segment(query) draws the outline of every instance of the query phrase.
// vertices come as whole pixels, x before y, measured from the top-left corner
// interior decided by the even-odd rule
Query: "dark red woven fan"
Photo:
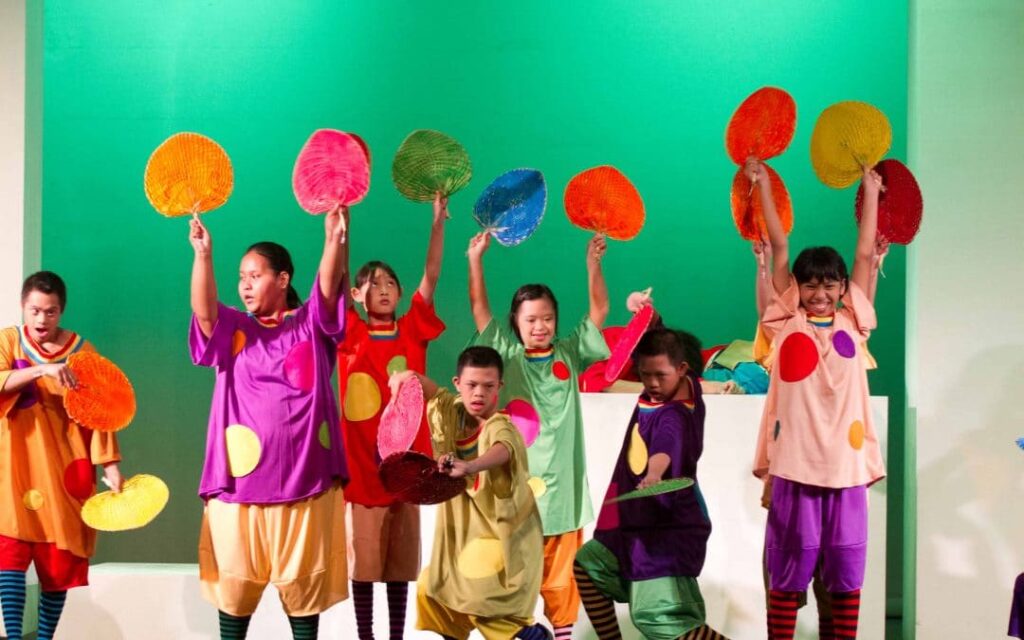
[[[923,215],[923,197],[917,181],[908,167],[894,159],[887,159],[878,163],[873,169],[881,176],[885,190],[880,193],[878,208],[878,234],[893,243],[907,245],[914,239],[920,227]],[[857,194],[855,208],[856,218],[859,224],[862,216],[863,196],[863,186],[859,186]]]
[[[384,489],[390,493],[394,494],[402,501],[417,504],[436,504],[447,501],[463,492],[466,487],[464,479],[450,477],[437,470],[437,463],[433,458],[418,452],[409,450],[394,453],[385,458],[379,467],[379,475]]]

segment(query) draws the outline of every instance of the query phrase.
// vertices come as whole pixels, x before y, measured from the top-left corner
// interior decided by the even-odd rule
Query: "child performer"
[[[763,165],[753,159],[746,164],[747,176],[757,183],[773,253],[771,299],[760,323],[772,345],[771,382],[759,434],[753,473],[760,478],[771,475],[771,493],[766,534],[766,562],[770,583],[768,615],[769,634],[776,640],[793,638],[799,592],[806,591],[816,566],[821,564],[821,579],[831,595],[835,638],[855,638],[867,550],[867,487],[886,475],[871,413],[863,347],[877,321],[868,295],[876,243],[877,209],[881,179],[872,169],[864,169],[864,200],[852,278],[839,254],[829,246],[804,249],[789,270],[788,243],[772,201],[770,183]]]
[[[24,325],[0,330],[0,600],[7,639],[21,639],[26,592],[26,571],[33,562],[41,587],[38,615],[38,639],[52,639],[62,613],[68,589],[88,585],[89,561],[95,549],[96,532],[81,521],[80,513],[83,502],[95,493],[94,465],[103,465],[105,479],[114,491],[120,491],[122,480],[118,465],[121,456],[114,433],[95,432],[74,423],[64,410],[62,396],[78,383],[66,360],[75,352],[94,350],[80,335],[59,326],[66,306],[66,283],[54,272],[42,271],[29,276],[23,283],[21,298]]]
[[[222,640],[244,638],[252,615],[268,582],[275,583],[295,639],[317,638],[320,613],[347,596],[343,485],[348,476],[339,432],[338,413],[330,381],[344,327],[343,280],[348,248],[344,241],[348,210],[336,208],[325,215],[325,241],[319,271],[308,300],[303,304],[291,284],[294,270],[289,253],[277,243],[261,242],[251,246],[242,257],[238,290],[246,312],[218,303],[209,232],[196,216],[191,222],[190,240],[195,253],[191,291],[193,317],[189,339],[194,364],[216,368],[204,467],[199,492],[205,503],[199,549],[200,577],[204,596],[218,608]]]
[[[439,507],[431,562],[419,577],[417,595],[418,629],[433,631],[448,639],[465,640],[474,628],[487,640],[507,640],[513,638],[544,640],[550,637],[546,628],[534,623],[532,616],[541,582],[543,543],[541,522],[529,481],[526,452],[522,437],[507,417],[496,412],[504,367],[500,355],[489,347],[468,347],[458,358],[457,375],[453,380],[458,396],[419,376],[428,400],[428,420],[439,470],[455,478],[466,478],[467,490]],[[409,371],[393,375],[391,383],[393,394],[406,379],[419,374]]]
[[[494,347],[505,361],[507,384],[502,396],[505,403],[516,397],[524,398],[536,408],[541,420],[540,434],[528,451],[532,479],[544,528],[544,571],[541,589],[545,614],[553,626],[557,640],[570,639],[580,602],[572,567],[573,560],[582,542],[582,528],[593,519],[586,470],[581,411],[577,379],[579,374],[592,364],[610,355],[600,330],[608,313],[608,294],[601,266],[607,243],[601,235],[595,235],[588,243],[586,256],[590,305],[589,312],[568,337],[556,339],[558,312],[557,302],[551,290],[543,284],[522,285],[513,296],[508,327],[493,317],[486,293],[482,260],[491,238],[486,232],[473,237],[469,249],[470,301],[478,334],[474,338],[476,344]]]
[[[379,479],[377,437],[381,411],[389,402],[388,375],[406,369],[425,374],[427,345],[446,329],[434,311],[433,298],[441,268],[447,199],[437,194],[434,201],[433,220],[424,272],[407,313],[396,320],[396,311],[403,292],[395,271],[386,263],[375,261],[363,265],[356,274],[350,298],[362,305],[368,319],[364,321],[350,304],[347,313],[345,337],[337,349],[343,433],[351,478],[344,495],[351,506],[351,575],[358,636],[362,640],[373,639],[373,582],[385,582],[387,590],[391,640],[403,637],[409,582],[416,580],[420,569],[420,523],[418,506],[399,502],[384,490]],[[424,424],[411,448],[430,455],[429,431]]]
[[[688,477],[696,480],[693,487],[666,494],[604,505],[601,511],[593,539],[584,545],[576,556],[575,571],[583,603],[600,640],[621,639],[613,602],[628,602],[633,623],[645,638],[660,640],[687,639],[716,640],[724,637],[705,624],[705,605],[696,579],[703,566],[711,525],[697,479],[697,464],[702,452],[705,409],[698,377],[702,370],[701,347],[697,338],[686,332],[657,328],[646,333],[633,353],[644,390],[634,411],[606,496],[607,500],[670,478]]]

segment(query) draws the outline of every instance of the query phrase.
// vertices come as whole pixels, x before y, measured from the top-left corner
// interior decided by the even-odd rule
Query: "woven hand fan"
[[[482,193],[475,204],[473,214],[478,224],[504,246],[514,246],[526,240],[538,227],[543,217],[546,207],[547,193],[545,181],[541,172],[533,169],[514,169],[503,174],[494,180]]]
[[[877,233],[891,242],[906,245],[911,242],[919,230],[923,213],[923,200],[920,188],[913,174],[904,164],[894,159],[886,159],[877,164],[874,169],[881,177],[885,190],[879,193]],[[863,184],[858,189],[855,208],[858,225],[861,219],[863,200]]]
[[[685,477],[666,479],[643,489],[639,489],[625,493],[613,498],[606,500],[604,504],[612,504],[637,499],[655,496],[673,492],[693,486],[695,480]]]
[[[573,177],[567,185],[564,196],[564,205],[570,222],[583,229],[600,233],[618,240],[629,240],[636,236],[642,228],[645,217],[644,206],[641,196],[632,183],[616,168],[604,165],[585,170]]]
[[[129,380],[117,366],[109,360],[92,351],[81,351],[70,356],[66,362],[79,382],[75,389],[68,389],[63,399],[65,409],[69,417],[75,422],[90,429],[98,431],[118,431],[128,426],[136,412],[136,401],[133,388]]]
[[[144,188],[148,200],[159,213],[171,217],[204,213],[225,204],[233,190],[233,172],[231,162],[223,148],[211,139],[196,133],[183,132],[173,135],[157,147],[149,159],[144,173]]]
[[[746,98],[737,109],[730,120],[726,132],[726,149],[732,161],[741,167],[750,155],[763,161],[781,154],[789,145],[794,135],[796,123],[796,106],[792,97],[784,90],[772,87],[763,87]]]
[[[741,167],[735,174],[731,191],[731,206],[734,223],[741,236],[748,241],[756,241],[768,238],[760,195],[757,189],[753,186]],[[785,233],[789,234],[793,225],[793,214],[791,201],[786,187],[778,173],[765,163],[765,167],[771,183],[772,195],[777,213]]]
[[[862,177],[864,167],[874,167],[890,148],[892,135],[889,122],[884,114],[874,106],[861,102],[848,101],[835,104],[825,109],[818,118],[811,136],[811,159],[814,170],[820,180],[831,188],[844,188],[850,186]]]
[[[169,500],[169,488],[159,477],[143,474],[139,474],[123,482],[121,493],[106,491],[93,496],[84,503],[81,512],[82,521],[91,528],[102,531],[121,531],[140,528],[148,524],[160,514]]]
[[[382,413],[378,429],[377,445],[381,459],[385,459],[393,453],[407,450],[412,446],[421,424],[424,405],[424,395],[421,383],[414,375],[401,385],[397,393],[393,395]]]
[[[655,311],[653,305],[647,304],[636,313],[620,335],[617,342],[612,350],[605,369],[605,378],[609,383],[617,380],[623,369],[631,360],[632,353],[648,329],[653,319]]]
[[[462,145],[448,135],[432,130],[418,130],[413,132],[403,141],[394,158],[392,168],[393,182],[400,193],[408,199],[421,202],[433,201],[438,190],[443,197],[447,197],[465,187],[471,179],[472,171],[470,159]]]
[[[541,424],[540,417],[536,409],[526,400],[518,398],[509,401],[502,411],[511,421],[523,437],[524,443],[527,448],[533,444],[539,435]]]
[[[397,496],[400,500],[416,504],[436,504],[450,499],[465,490],[465,479],[451,477],[438,471],[436,461],[429,456],[412,450],[395,452],[383,460],[379,468],[379,477],[385,490]]]
[[[326,213],[338,205],[348,206],[360,202],[369,191],[370,175],[368,152],[354,135],[331,129],[321,129],[314,132],[307,141],[298,155],[293,172],[293,191],[300,206],[310,214]]]

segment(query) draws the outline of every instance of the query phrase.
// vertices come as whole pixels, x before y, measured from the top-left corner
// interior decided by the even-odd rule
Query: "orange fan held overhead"
[[[787,149],[794,136],[796,123],[796,103],[787,91],[773,87],[763,87],[746,98],[735,111],[726,128],[726,149],[729,156],[739,167],[734,177],[731,190],[731,209],[735,226],[744,240],[755,241],[767,237],[761,201],[753,183],[744,175],[743,166],[749,158],[755,158],[761,162],[781,154]],[[788,235],[793,225],[792,204],[786,187],[778,173],[765,163],[771,184],[773,200],[784,230]]]
[[[571,223],[585,230],[599,233],[617,240],[630,240],[638,234],[643,226],[645,218],[644,203],[638,191],[625,175],[612,166],[603,165],[588,169],[574,176],[567,184],[564,195],[564,204],[567,215]]]
[[[153,207],[164,216],[173,217],[201,214],[217,208],[226,203],[233,189],[233,170],[229,157],[221,146],[211,139],[197,133],[184,132],[173,135],[159,145],[149,158],[144,175],[144,188],[147,198]]]

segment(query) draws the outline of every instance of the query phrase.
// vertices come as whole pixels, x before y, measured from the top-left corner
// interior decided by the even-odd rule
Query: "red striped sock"
[[[373,583],[352,580],[352,594],[357,626],[357,633],[359,640],[374,640],[373,631]]]
[[[837,640],[856,639],[857,633],[861,595],[861,589],[852,591],[832,594],[833,604],[834,636]]]
[[[390,640],[402,640],[404,633],[405,623],[409,584],[406,582],[389,582],[386,583],[389,612],[389,620]]]
[[[799,592],[769,590],[768,624],[769,636],[774,640],[792,640],[795,633]]]
[[[836,640],[833,618],[819,617],[819,640]]]

